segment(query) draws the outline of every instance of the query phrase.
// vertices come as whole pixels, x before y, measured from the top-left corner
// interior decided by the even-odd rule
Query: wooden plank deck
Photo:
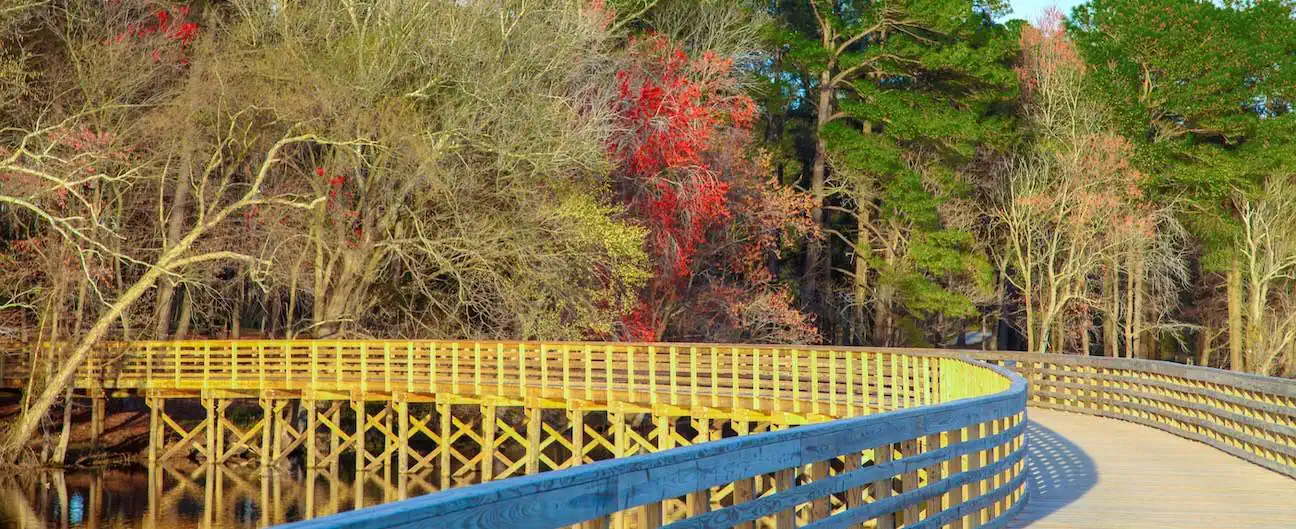
[[[1296,481],[1199,443],[1125,421],[1034,408],[1030,409],[1028,470],[1031,488],[1029,503],[1009,527],[1016,528],[1047,529],[1193,528],[1296,527]]]

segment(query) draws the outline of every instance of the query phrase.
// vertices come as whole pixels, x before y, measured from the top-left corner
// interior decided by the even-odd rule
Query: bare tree
[[[1296,282],[1296,223],[1291,222],[1296,213],[1296,186],[1289,177],[1272,177],[1266,180],[1263,194],[1255,199],[1240,197],[1236,200],[1241,219],[1240,251],[1245,280],[1245,323],[1246,333],[1244,365],[1248,371],[1268,375],[1290,374],[1291,358],[1284,359],[1284,355],[1290,355],[1296,340],[1296,293],[1292,290]]]

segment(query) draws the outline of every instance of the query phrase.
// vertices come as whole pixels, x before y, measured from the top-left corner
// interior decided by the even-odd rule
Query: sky
[[[1043,11],[1050,6],[1056,6],[1065,14],[1069,16],[1072,7],[1083,2],[1080,0],[1009,0],[1014,12],[1008,17],[1011,19],[1023,19],[1033,23],[1038,20]]]

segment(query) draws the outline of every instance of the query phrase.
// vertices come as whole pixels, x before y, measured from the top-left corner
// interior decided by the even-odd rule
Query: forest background
[[[21,446],[68,394],[68,381],[98,343],[109,339],[374,337],[790,343],[993,348],[1170,360],[1296,378],[1296,115],[1296,21],[1291,0],[1094,0],[1031,22],[1014,20],[1001,0],[316,0],[72,1],[2,0],[0,18],[0,342],[28,344],[37,369],[5,446]]]

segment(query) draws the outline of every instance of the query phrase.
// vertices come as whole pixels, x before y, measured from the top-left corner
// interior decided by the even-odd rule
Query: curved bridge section
[[[1296,478],[1296,381],[1149,360],[1027,353],[975,352],[971,356],[1012,369],[1027,379],[1031,387],[1029,406],[1118,419],[1165,431],[1201,443],[1286,476]]]
[[[300,528],[367,527],[738,527],[744,529],[806,527],[1125,527],[1283,525],[1296,520],[1296,389],[1292,381],[1144,360],[1001,352],[667,344],[350,341],[113,343],[81,374],[77,385],[101,408],[105,397],[142,394],[151,406],[151,460],[187,457],[212,465],[236,459],[258,461],[265,471],[294,461],[326,475],[344,468],[399,476],[401,500],[408,480],[436,494],[301,522]],[[24,387],[31,373],[27,354],[13,354],[0,372],[5,387]],[[175,416],[176,400],[199,401],[199,415]],[[1027,421],[1025,406],[1038,408]],[[307,510],[307,517],[332,513]]]
[[[951,353],[930,351],[694,345],[581,343],[268,341],[264,342],[143,342],[108,346],[77,380],[93,399],[141,392],[152,408],[151,460],[188,456],[210,464],[251,457],[268,469],[299,457],[309,467],[347,465],[352,456],[356,471],[388,470],[405,477],[433,470],[444,490],[462,482],[489,482],[307,522],[309,527],[744,527],[1003,527],[1025,502],[1025,381],[1010,371]],[[168,416],[168,401],[198,398],[207,415],[186,423]],[[32,370],[16,361],[2,375],[8,385],[21,384]],[[231,409],[261,408],[260,419],[249,425],[231,420]]]

